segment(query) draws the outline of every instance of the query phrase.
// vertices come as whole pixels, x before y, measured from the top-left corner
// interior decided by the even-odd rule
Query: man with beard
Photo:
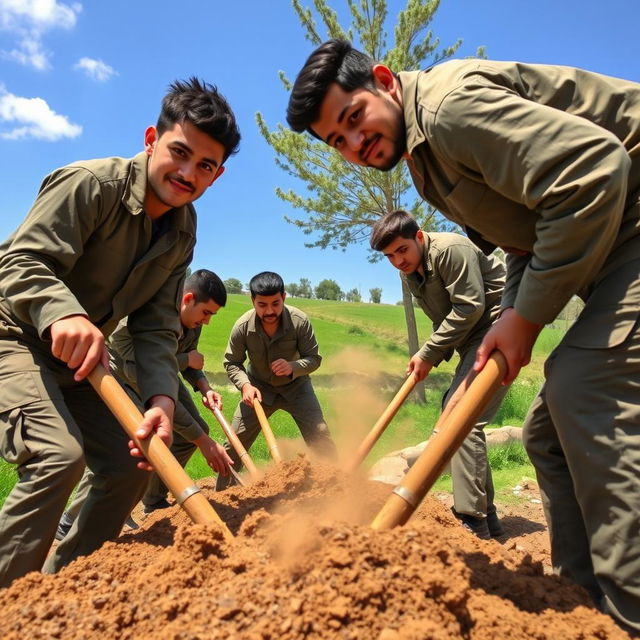
[[[0,452],[6,461],[17,465],[19,478],[0,511],[0,586],[43,566],[66,502],[86,466],[94,473],[91,489],[71,532],[59,546],[47,569],[54,571],[118,535],[129,512],[145,490],[148,464],[130,457],[127,436],[85,378],[99,362],[108,367],[105,339],[126,315],[133,342],[144,417],[137,434],[144,439],[154,430],[168,444],[178,388],[176,355],[179,326],[178,302],[195,241],[196,217],[192,203],[223,173],[225,160],[237,149],[240,136],[231,107],[215,88],[194,78],[173,83],[164,99],[157,125],[146,128],[144,151],[129,159],[115,157],[74,163],[53,172],[44,180],[33,207],[22,224],[0,247]]]
[[[543,326],[553,321],[574,294],[585,300],[584,310],[545,364],[546,382],[530,410],[525,426],[525,446],[536,468],[550,533],[554,568],[588,589],[598,607],[612,615],[624,628],[640,632],[640,553],[637,541],[640,527],[640,321],[640,85],[574,68],[481,60],[448,61],[426,70],[395,73],[338,39],[318,47],[307,60],[292,88],[287,117],[294,131],[307,131],[337,149],[350,162],[388,171],[404,157],[420,195],[445,215],[465,228],[470,238],[488,254],[498,245],[507,252],[507,275],[501,315],[480,344],[474,369],[480,370],[494,348],[503,352],[509,368],[504,383],[512,381],[531,358],[532,347]]]
[[[230,380],[242,393],[242,400],[235,411],[231,426],[246,449],[250,448],[260,432],[260,426],[253,405],[254,397],[260,401],[267,417],[279,409],[289,412],[295,421],[305,441],[318,455],[330,459],[335,459],[336,451],[309,376],[321,363],[317,342],[309,318],[299,309],[284,304],[286,294],[283,280],[277,273],[261,272],[252,278],[249,285],[253,308],[238,319],[232,329],[223,364]],[[234,462],[234,469],[238,470],[241,465],[239,455],[225,442],[225,447]],[[232,476],[218,476],[217,489],[223,489],[233,482]],[[249,366],[243,366],[248,356]]]

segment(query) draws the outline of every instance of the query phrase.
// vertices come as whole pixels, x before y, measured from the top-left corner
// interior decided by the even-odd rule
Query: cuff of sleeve
[[[436,367],[441,363],[445,356],[445,355],[438,351],[434,350],[432,346],[426,344],[417,352],[418,356],[423,360]]]
[[[570,298],[571,294],[567,295],[566,291],[558,292],[550,291],[540,283],[527,281],[526,286],[523,280],[519,289],[514,304],[512,305],[518,314],[533,324],[544,325],[550,323],[556,318]],[[503,300],[502,307],[505,304]]]
[[[186,427],[181,426],[175,423],[174,424],[174,432],[178,434],[191,443],[204,434],[204,432],[201,427],[194,422],[193,424]]]

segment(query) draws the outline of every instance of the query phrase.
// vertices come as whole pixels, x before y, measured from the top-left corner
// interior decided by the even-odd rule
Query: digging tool
[[[240,486],[246,487],[247,485],[246,481],[241,477],[239,473],[235,471],[232,467],[229,467],[229,471],[232,476]]]
[[[153,467],[155,471],[193,521],[199,524],[214,522],[221,527],[225,538],[232,540],[233,535],[198,488],[189,477],[158,435],[154,434],[140,441],[135,433],[143,419],[142,414],[117,381],[99,362],[87,378],[127,433],[131,437]]]
[[[508,369],[503,354],[496,350],[492,354],[483,369],[477,373],[471,371],[460,386],[464,389],[460,394],[456,391],[447,407],[453,402],[453,406],[442,414],[435,427],[434,433],[427,446],[401,482],[393,491],[371,525],[373,529],[386,529],[405,524],[439,476],[446,465],[468,434],[504,378]]]
[[[213,413],[216,419],[219,423],[227,439],[238,455],[240,460],[244,465],[251,476],[253,480],[260,480],[260,474],[245,448],[240,441],[238,437],[229,424],[218,407],[213,407]],[[238,480],[240,476],[231,468],[233,476]]]
[[[411,373],[389,404],[378,419],[371,430],[362,442],[351,460],[349,460],[345,466],[345,471],[349,473],[353,472],[364,460],[382,434],[388,426],[405,400],[418,382],[413,372]]]
[[[282,458],[277,445],[275,437],[272,431],[263,408],[260,402],[257,398],[254,398],[253,405],[268,446],[271,456],[276,463],[282,462]]]

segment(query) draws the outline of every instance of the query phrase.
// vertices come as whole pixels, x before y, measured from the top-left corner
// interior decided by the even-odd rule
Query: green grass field
[[[348,455],[369,430],[402,383],[408,358],[403,307],[395,305],[380,305],[288,298],[287,303],[304,310],[311,318],[323,358],[322,366],[311,377],[333,435],[343,456]],[[368,458],[368,464],[390,451],[417,444],[427,438],[440,412],[441,398],[448,388],[457,360],[455,356],[449,363],[443,363],[428,376],[426,404],[405,403]],[[227,304],[203,331],[199,347],[205,356],[205,369],[211,382],[223,395],[225,416],[230,421],[241,395],[229,383],[222,365],[223,355],[231,328],[238,317],[251,307],[248,295],[230,295]],[[523,370],[509,391],[494,421],[496,425],[521,425],[528,408],[542,382],[542,364],[546,356],[560,340],[563,331],[545,327],[536,344],[531,364]],[[291,455],[303,449],[297,427],[289,414],[279,411],[271,417],[270,422],[277,436],[291,444],[283,448]],[[0,502],[4,499],[17,479],[12,467],[0,460]],[[195,478],[209,474],[209,470],[199,454],[192,458],[186,470]],[[249,452],[256,462],[266,462],[270,457],[261,435]],[[421,342],[428,337],[431,326],[427,317],[417,308],[416,315]],[[211,414],[202,408],[203,415],[211,427],[211,435],[219,441],[223,440],[222,432]],[[532,476],[530,465],[511,461],[508,466],[517,474]]]

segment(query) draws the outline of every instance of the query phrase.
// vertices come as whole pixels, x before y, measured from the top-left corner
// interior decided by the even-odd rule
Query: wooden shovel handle
[[[213,407],[213,413],[216,419],[219,423],[227,439],[238,455],[240,459],[253,479],[256,480],[260,479],[260,474],[258,470],[249,455],[246,449],[240,441],[237,435],[233,430],[218,407]]]
[[[254,409],[258,418],[261,428],[266,440],[268,448],[273,459],[277,463],[282,462],[282,458],[274,435],[272,431],[263,408],[260,402],[257,398],[254,398],[253,403]]]
[[[417,383],[415,375],[411,373],[374,425],[362,442],[354,455],[345,466],[345,471],[350,473],[356,470],[364,460],[387,427],[403,403],[414,388]]]
[[[467,436],[504,378],[507,370],[506,362],[502,353],[496,350],[492,354],[483,369],[478,373],[471,371],[464,381],[464,394],[458,398],[458,394],[454,394],[454,405],[438,423],[438,433],[431,437],[427,446],[401,482],[393,491],[370,526],[375,529],[386,529],[405,524],[439,476],[448,462]]]
[[[99,362],[87,378],[127,433],[143,453],[165,485],[169,488],[178,502],[194,522],[199,524],[211,522],[216,522],[222,529],[223,533],[227,539],[233,539],[233,535],[172,454],[160,437],[155,434],[142,440],[138,439],[136,432],[143,419],[142,414],[117,381]]]

